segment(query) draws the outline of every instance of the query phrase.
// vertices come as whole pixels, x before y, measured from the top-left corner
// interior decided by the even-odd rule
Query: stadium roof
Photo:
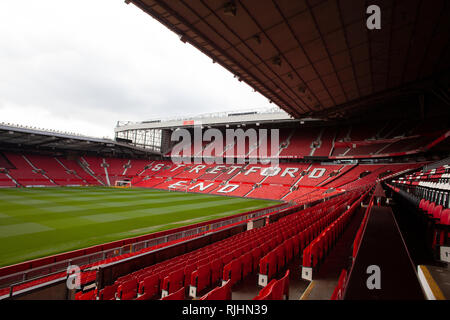
[[[450,57],[449,39],[450,21],[450,4],[444,0],[385,1],[321,0],[259,0],[233,1],[201,0],[197,1],[141,0],[125,0],[134,4],[180,36],[181,41],[189,43],[231,72],[241,81],[245,82],[296,118],[307,116],[334,117],[345,117],[356,109],[367,108],[390,101],[406,96],[421,96],[425,93],[444,99],[447,105],[450,101],[448,93]],[[377,4],[381,9],[381,30],[369,30],[366,26],[367,6]]]
[[[257,124],[295,121],[299,120],[293,120],[291,116],[278,108],[271,109],[253,109],[234,111],[210,113],[181,117],[175,117],[159,118],[140,122],[124,121],[119,121],[115,129],[116,132],[139,129],[159,129],[176,128],[190,126],[228,126],[247,124]]]
[[[89,137],[84,136],[73,133],[69,133],[54,131],[50,131],[28,127],[22,127],[9,124],[0,123],[0,148],[11,150],[18,148],[22,150],[29,148],[30,149],[43,151],[48,150],[52,152],[59,151],[89,152],[98,154],[114,156],[122,155],[131,156],[137,156],[160,155],[160,153],[147,149],[131,146],[130,144],[118,142],[110,139]]]

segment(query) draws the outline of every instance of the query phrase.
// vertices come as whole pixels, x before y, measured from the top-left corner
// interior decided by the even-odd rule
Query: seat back
[[[242,274],[242,265],[241,260],[242,259],[238,258],[233,260],[226,265],[224,267],[223,272],[223,276],[222,278],[224,281],[231,280],[231,285],[233,285],[239,281],[241,280]]]
[[[430,202],[431,201],[427,200],[423,203],[422,210],[426,212],[428,209],[428,205],[429,207]]]
[[[133,278],[123,282],[118,286],[117,293],[117,297],[122,300],[130,300],[135,298],[137,294],[138,284],[136,279]]]
[[[241,259],[242,263],[242,277],[246,277],[248,274],[252,273],[254,269],[253,266],[253,262],[252,253],[249,251],[243,255]]]
[[[440,224],[443,225],[450,225],[450,209],[446,209],[442,211],[440,218]]]
[[[99,293],[99,300],[115,300],[115,295],[117,290],[118,284],[112,284],[114,285],[104,287]]]
[[[142,280],[139,284],[138,293],[144,296],[141,300],[147,300],[152,298],[156,296],[160,291],[160,284],[159,277],[157,274],[153,274],[148,276]]]
[[[231,286],[231,280],[228,280],[225,284],[220,287],[215,288],[208,293],[201,297],[200,300],[231,300],[232,295]]]
[[[442,211],[443,208],[442,205],[439,205],[435,206],[432,212],[432,215],[434,219],[440,220],[440,218]]]
[[[267,286],[260,290],[260,291],[257,296],[252,299],[254,300],[271,300],[272,292],[273,287],[277,281],[276,279],[272,279],[268,284]]]
[[[160,299],[163,300],[184,300],[185,296],[185,288],[183,287],[176,291]]]
[[[287,270],[285,274],[280,280],[281,281],[282,281],[283,294],[286,298],[287,301],[289,298],[289,280],[290,270]]]

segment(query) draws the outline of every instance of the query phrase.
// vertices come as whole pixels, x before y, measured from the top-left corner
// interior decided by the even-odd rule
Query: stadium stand
[[[40,169],[42,173],[46,175],[53,182],[58,185],[82,185],[83,181],[70,171],[65,170],[58,162],[54,157],[50,157],[37,155],[26,155],[27,158],[35,167]]]
[[[5,153],[5,155],[14,166],[15,168],[9,170],[9,175],[17,181],[20,185],[29,186],[35,186],[39,185],[48,186],[52,186],[57,185],[53,182],[46,176],[44,171],[36,167],[27,159],[25,155],[21,155],[12,153]]]
[[[368,193],[363,194],[358,192],[338,197],[304,210],[295,211],[264,227],[246,231],[207,246],[144,268],[116,279],[113,285],[107,286],[99,291],[98,299],[129,299],[152,299],[172,297],[182,298],[187,289],[192,299],[200,296],[204,299],[227,299],[230,295],[230,289],[259,268],[261,276],[263,270],[268,270],[267,261],[276,270],[271,276],[282,270],[294,256],[299,256],[304,248],[318,236],[321,230],[330,224],[342,227],[340,222],[349,217],[338,210],[348,204],[359,205],[358,200]],[[288,298],[288,282],[289,272],[288,269],[278,285],[272,282],[267,290],[273,286],[281,285],[281,293],[272,294],[264,299],[280,299],[284,297]],[[92,294],[85,294],[76,296],[80,299],[92,299]],[[222,286],[216,287],[221,279]],[[273,261],[267,258],[273,256]]]

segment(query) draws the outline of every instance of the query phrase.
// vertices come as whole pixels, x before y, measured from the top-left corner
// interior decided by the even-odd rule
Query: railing
[[[62,272],[66,272],[67,268],[74,265],[80,266],[84,266],[128,253],[132,253],[166,243],[197,235],[246,220],[255,218],[285,209],[290,206],[289,202],[275,207],[264,208],[259,210],[252,211],[247,214],[242,214],[236,217],[196,227],[171,234],[169,234],[159,237],[101,251],[98,252],[69,259],[39,267],[34,268],[8,275],[0,277],[0,289],[16,286],[20,285],[24,283],[37,280],[41,278],[55,276]],[[65,274],[60,276],[65,277]]]

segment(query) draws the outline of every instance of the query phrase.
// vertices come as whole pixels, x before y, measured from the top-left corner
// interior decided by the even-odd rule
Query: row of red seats
[[[363,198],[366,194],[364,194],[356,201],[347,209],[346,209],[349,203],[345,203],[327,217],[328,219],[324,225],[328,225],[305,249],[303,253],[302,268],[302,278],[312,281],[313,270],[327,254],[340,235],[341,235],[353,216],[361,202]]]
[[[359,228],[358,229],[357,233],[353,242],[352,249],[352,265],[355,260],[362,238],[368,218],[369,213],[374,203],[374,195],[372,195],[370,199]],[[347,269],[343,269],[338,280],[338,283],[335,288],[331,296],[331,300],[342,300],[347,281],[348,274]],[[372,188],[370,188],[365,195],[371,192],[371,190],[375,190]],[[363,196],[361,199],[365,198]]]
[[[111,185],[115,185],[115,181],[127,178],[131,178],[142,172],[149,161],[139,160],[92,157],[82,157],[78,159],[90,170],[94,176],[91,175],[82,168],[76,160],[71,160],[59,157],[46,156],[29,154],[26,155],[13,153],[5,153],[5,157],[13,164],[14,168],[5,168],[5,173],[7,173],[22,186],[33,186],[42,185],[46,186],[67,185],[99,185],[101,181],[104,185],[108,179]],[[15,186],[11,179],[0,180],[0,186]]]
[[[274,247],[276,243],[268,241],[274,238],[279,231],[280,224],[278,221],[262,228],[253,229],[185,254],[139,270],[116,280],[114,284],[100,290],[98,295],[100,299],[114,299],[118,298],[127,299],[153,299],[159,296],[165,296],[177,291],[181,288],[194,287],[196,295],[208,287],[213,287],[221,279],[225,281],[230,280],[235,283],[254,270],[258,264],[260,258]],[[329,203],[322,203],[314,207],[308,208],[308,212],[319,210],[323,207],[329,205]],[[331,199],[330,203],[334,203],[340,199]]]
[[[86,264],[80,266],[81,271],[80,276],[80,283],[82,287],[93,283],[96,279],[97,275],[97,271],[89,271],[92,269],[100,265],[106,264],[118,261],[135,256],[136,255],[151,251],[167,246],[175,244],[179,242],[194,238],[202,235],[204,233],[200,233],[195,235],[184,237],[186,238],[179,239],[149,247],[141,250],[112,257],[92,263]],[[40,284],[46,283],[50,281],[62,278],[66,276],[66,271],[63,271],[47,276],[26,282],[13,286],[13,292],[17,292],[25,289],[33,287]],[[7,287],[0,290],[0,296],[6,295],[10,293],[10,289],[11,288]],[[77,292],[77,297],[83,297],[84,292]],[[92,289],[89,293],[91,294]]]
[[[217,287],[210,291],[200,298],[200,300],[232,300],[231,280],[228,280],[219,287]]]
[[[368,219],[369,213],[374,202],[374,195],[372,194],[368,205],[364,214],[364,216],[356,234],[352,247],[352,261],[354,261],[356,257],[362,238]]]
[[[343,206],[347,205],[348,202],[353,200],[342,199],[341,201],[335,204],[317,211],[312,215],[304,214],[300,216],[296,216],[285,222],[289,223],[285,229],[275,240],[277,240],[277,246],[265,256],[261,259],[260,263],[259,278],[258,282],[260,286],[265,286],[273,276],[283,268],[291,259],[302,251],[321,231],[324,227],[330,223],[336,214],[342,211]],[[279,239],[281,235],[284,239]]]
[[[272,151],[270,145],[272,140],[269,130],[267,138],[267,156],[274,156],[278,155],[282,158],[302,158],[309,155],[322,157],[335,156],[369,156],[374,154],[395,153],[402,151],[414,150],[418,147],[424,145],[433,137],[447,128],[444,124],[440,126],[419,131],[410,130],[419,124],[415,123],[400,123],[396,120],[390,123],[382,122],[361,123],[349,125],[328,127],[308,127],[286,128],[279,129],[279,146]],[[191,156],[203,154],[207,156],[254,157],[262,156],[261,146],[258,145],[258,136],[256,143],[247,139],[238,142],[243,142],[243,149],[238,151],[236,139],[229,143],[225,142],[220,150],[213,149],[213,143],[203,142],[201,146],[201,152],[195,149],[192,143],[189,149]],[[171,157],[172,153],[170,149],[165,155]],[[397,138],[400,136],[407,136],[402,139]],[[360,144],[355,142],[366,142]],[[431,122],[436,123],[437,119]]]

